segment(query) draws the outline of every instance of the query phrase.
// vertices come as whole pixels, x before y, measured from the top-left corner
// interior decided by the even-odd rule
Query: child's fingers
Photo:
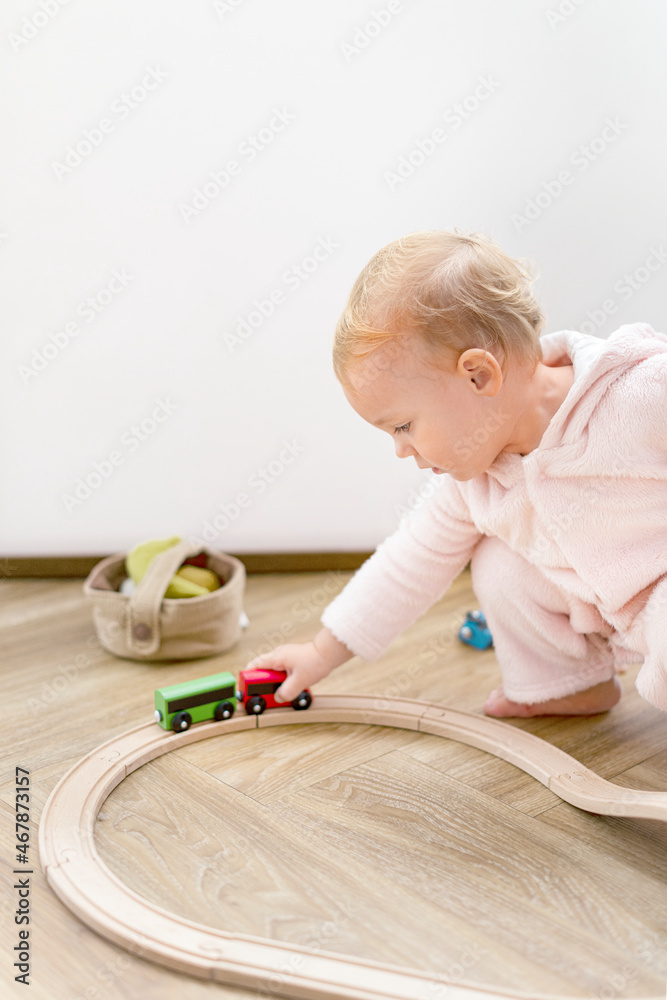
[[[304,689],[305,685],[299,681],[298,674],[293,673],[288,677],[276,691],[274,695],[275,700],[279,702],[291,702]]]
[[[279,669],[285,669],[283,660],[280,655],[276,655],[276,651],[273,651],[257,656],[246,665],[246,669],[250,669],[260,667]]]
[[[276,702],[281,704],[290,700],[283,694],[283,690],[284,684],[274,692],[274,698]]]

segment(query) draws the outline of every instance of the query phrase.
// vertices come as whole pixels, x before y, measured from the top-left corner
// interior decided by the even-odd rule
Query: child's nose
[[[416,454],[414,448],[403,440],[396,438],[395,441],[395,452],[398,458],[403,458],[410,457]]]

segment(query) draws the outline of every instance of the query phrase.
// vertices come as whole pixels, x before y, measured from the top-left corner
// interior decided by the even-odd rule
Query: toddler
[[[334,335],[334,370],[349,403],[364,420],[393,436],[396,454],[443,478],[441,486],[386,539],[321,615],[322,628],[310,643],[282,645],[250,663],[288,671],[277,697],[287,702],[354,655],[373,661],[442,595],[470,561],[473,587],[492,633],[503,684],[489,695],[483,711],[491,716],[580,715],[606,711],[618,702],[622,690],[616,675],[625,663],[642,663],[636,683],[641,696],[667,711],[667,337],[645,324],[624,325],[606,340],[568,330],[541,336],[544,318],[531,292],[532,278],[524,263],[508,256],[488,238],[456,231],[415,232],[380,249],[358,277]]]

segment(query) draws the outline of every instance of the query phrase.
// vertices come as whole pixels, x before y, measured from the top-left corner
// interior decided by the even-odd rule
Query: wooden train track
[[[259,938],[224,932],[181,918],[147,901],[122,883],[104,864],[95,848],[94,827],[97,814],[112,790],[132,771],[163,754],[194,742],[246,729],[309,723],[356,723],[388,726],[442,736],[486,751],[526,771],[567,802],[583,810],[604,815],[667,820],[667,793],[626,789],[604,779],[561,750],[535,736],[498,720],[416,700],[345,695],[316,695],[309,711],[296,713],[290,708],[273,710],[259,716],[235,715],[230,721],[203,723],[179,734],[166,732],[152,721],[109,740],[83,758],[60,781],[47,800],[39,830],[40,857],[49,885],[69,909],[99,934],[136,955],[192,976],[293,998],[349,998],[353,1000],[430,1000],[446,987],[447,1000],[496,1000],[501,997],[527,999],[527,994],[448,981],[445,977]],[[541,1000],[533,991],[529,1000]]]

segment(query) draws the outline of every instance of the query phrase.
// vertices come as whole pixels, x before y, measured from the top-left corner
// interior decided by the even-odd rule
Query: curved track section
[[[440,987],[446,987],[448,1000],[493,1000],[500,997],[528,1000],[526,993],[481,988],[418,971],[218,930],[186,920],[151,903],[123,884],[104,864],[94,846],[95,819],[105,799],[128,774],[164,753],[197,741],[247,729],[310,723],[353,723],[389,726],[437,735],[482,749],[507,761],[533,776],[568,803],[596,814],[667,820],[667,794],[622,788],[600,777],[564,752],[533,735],[501,721],[421,701],[346,695],[317,695],[307,713],[278,708],[258,717],[237,716],[225,722],[203,723],[179,734],[165,732],[153,721],[108,740],[77,763],[54,788],[44,809],[39,832],[40,857],[49,885],[67,907],[96,932],[138,956],[197,977],[292,998],[348,998],[352,1000],[427,1000]],[[529,1000],[548,1000],[532,993]]]

